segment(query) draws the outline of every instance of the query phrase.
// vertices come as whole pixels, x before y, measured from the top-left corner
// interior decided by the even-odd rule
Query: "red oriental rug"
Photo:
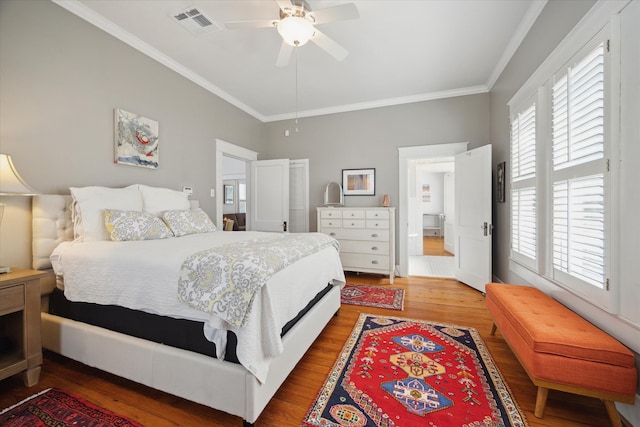
[[[518,407],[476,329],[411,319],[362,314],[304,421],[302,426],[397,427],[438,426],[527,426],[526,419]]]
[[[77,396],[58,389],[48,389],[0,412],[0,425],[4,427],[38,427],[53,426],[57,427],[76,426],[107,427],[115,426],[122,427],[143,427],[142,425],[122,416],[113,413]]]
[[[375,286],[351,285],[347,284],[341,291],[341,302],[347,304],[385,308],[397,310],[403,310],[404,293],[403,289],[387,287],[388,286]]]

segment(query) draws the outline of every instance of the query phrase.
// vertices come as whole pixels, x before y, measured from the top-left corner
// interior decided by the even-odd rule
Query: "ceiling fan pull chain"
[[[295,112],[296,110],[295,117],[295,132],[297,133],[299,132],[298,127],[298,73],[298,54],[297,50],[294,51],[295,55]]]

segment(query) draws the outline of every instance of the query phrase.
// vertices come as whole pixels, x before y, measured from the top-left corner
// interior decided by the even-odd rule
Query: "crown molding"
[[[404,97],[391,98],[365,102],[318,109],[301,111],[297,113],[288,113],[268,116],[264,117],[266,122],[272,122],[292,119],[348,112],[399,105],[462,96],[485,93],[489,92],[488,86],[481,85],[466,88],[462,88],[444,91],[432,92]]]
[[[498,79],[519,47],[522,42],[540,14],[546,5],[548,0],[536,0],[533,1],[509,42],[487,82],[486,86],[491,90]]]

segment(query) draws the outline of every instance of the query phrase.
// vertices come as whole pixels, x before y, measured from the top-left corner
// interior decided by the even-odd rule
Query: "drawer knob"
[[[376,260],[374,260],[370,263],[374,264],[378,264],[378,261]]]
[[[373,251],[377,251],[378,249],[379,248],[375,246],[371,248]]]
[[[355,223],[351,223],[352,226],[355,226]]]
[[[334,232],[329,233],[330,236],[334,236],[337,234]]]
[[[375,233],[371,235],[371,237],[375,237],[373,238],[378,237],[378,234],[375,234]]]

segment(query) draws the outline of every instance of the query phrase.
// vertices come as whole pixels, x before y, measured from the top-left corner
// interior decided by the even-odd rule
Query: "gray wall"
[[[264,154],[266,125],[143,54],[49,1],[0,0],[0,151],[10,153],[23,178],[39,192],[68,194],[68,187],[91,185],[119,186],[137,183],[180,189],[186,184],[194,187],[194,195],[209,214],[214,217],[215,205],[208,190],[215,187],[215,139],[219,138]],[[121,108],[158,121],[160,134],[159,167],[155,170],[114,164],[113,108]],[[3,264],[26,267],[30,265],[30,225],[22,211],[30,210],[30,198],[2,197],[7,206],[0,237],[0,260]]]
[[[389,194],[392,206],[397,206],[399,195],[398,147],[416,146],[460,142],[469,142],[469,148],[475,148],[489,143],[489,94],[481,94],[459,97],[344,113],[299,119],[298,128],[300,132],[295,132],[296,125],[291,120],[267,123],[267,158],[308,158],[310,163],[310,230],[317,230],[316,207],[323,205],[323,191],[327,183],[334,181],[341,183],[343,169],[376,168],[376,196],[345,196],[345,206],[381,206],[383,194]],[[291,132],[289,137],[284,136],[287,129]]]

